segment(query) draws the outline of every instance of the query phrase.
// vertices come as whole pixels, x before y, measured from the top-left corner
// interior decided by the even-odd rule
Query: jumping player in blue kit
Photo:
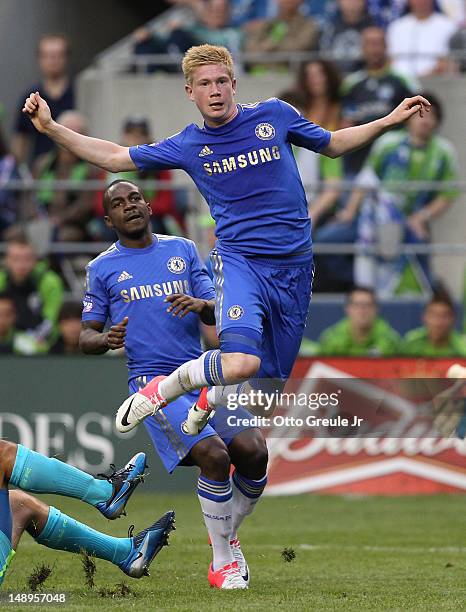
[[[83,302],[83,320],[80,344],[84,353],[97,354],[125,346],[128,362],[130,393],[134,393],[157,375],[170,373],[189,359],[197,359],[202,353],[200,342],[199,319],[206,324],[214,324],[214,288],[193,243],[187,239],[152,234],[150,227],[151,210],[137,184],[118,179],[106,188],[103,201],[107,224],[116,231],[119,240],[89,264],[87,270],[87,287]],[[170,473],[179,465],[197,465],[201,471],[198,483],[198,494],[212,546],[213,563],[209,571],[209,582],[220,588],[246,588],[249,578],[249,571],[237,537],[237,530],[244,517],[252,511],[266,483],[267,450],[260,430],[246,427],[226,428],[226,411],[219,410],[210,423],[197,435],[188,435],[181,430],[190,406],[196,402],[199,393],[195,391],[177,398],[167,410],[161,410],[143,422],[166,468]],[[103,329],[108,318],[113,323],[108,332]],[[235,473],[230,481],[230,463],[235,466]]]
[[[331,157],[337,157],[366,145],[387,130],[405,121],[414,114],[429,111],[430,103],[421,96],[407,98],[387,116],[367,124],[330,132],[306,120],[291,106],[276,99],[255,104],[237,105],[234,100],[236,83],[231,55],[225,48],[202,44],[187,51],[183,60],[187,95],[197,106],[204,120],[203,126],[190,125],[181,132],[159,143],[129,148],[78,134],[53,121],[46,103],[37,92],[30,94],[24,106],[36,128],[79,157],[111,171],[154,168],[182,168],[190,175],[205,198],[216,222],[217,247],[212,253],[216,295],[216,322],[221,351],[209,351],[183,364],[166,377],[157,376],[145,387],[126,400],[118,410],[116,422],[119,431],[128,431],[142,421],[182,395],[203,388],[200,398],[188,416],[188,431],[200,431],[211,408],[220,405],[248,379],[269,378],[285,379],[289,376],[301,342],[310,299],[312,276],[311,228],[305,195],[291,149],[293,143]]]

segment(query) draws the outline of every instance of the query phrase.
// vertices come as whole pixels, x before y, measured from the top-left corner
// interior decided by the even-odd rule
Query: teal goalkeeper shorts
[[[16,552],[11,548],[11,543],[8,537],[0,530],[0,588],[2,584],[6,573],[6,572],[11,561]]]

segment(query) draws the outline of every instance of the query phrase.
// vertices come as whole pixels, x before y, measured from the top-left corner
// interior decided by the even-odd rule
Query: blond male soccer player
[[[430,103],[421,96],[407,98],[387,116],[367,124],[330,132],[306,120],[292,106],[275,98],[253,104],[237,104],[235,100],[236,82],[231,54],[223,47],[203,45],[188,49],[182,64],[187,95],[196,105],[203,119],[202,127],[192,124],[179,133],[160,142],[130,148],[75,133],[52,120],[47,103],[36,91],[26,99],[23,109],[38,130],[89,162],[111,171],[181,168],[189,174],[206,200],[216,224],[217,245],[211,255],[216,285],[216,321],[221,350],[211,350],[182,365],[165,378],[157,377],[123,403],[117,414],[117,426],[120,431],[129,431],[144,419],[178,397],[195,389],[212,387],[200,394],[199,409],[191,410],[188,426],[200,415],[199,429],[207,409],[224,403],[225,396],[237,391],[237,385],[252,378],[271,378],[283,380],[289,376],[300,346],[308,310],[313,272],[310,222],[307,211],[307,202],[292,151],[293,143],[334,158],[368,144],[385,131],[405,121],[414,114],[429,111]],[[244,482],[244,494],[253,489],[255,494],[265,480]],[[231,505],[231,498],[218,503]]]

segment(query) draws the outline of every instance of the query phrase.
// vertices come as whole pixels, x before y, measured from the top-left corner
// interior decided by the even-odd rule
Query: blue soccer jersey
[[[125,248],[118,241],[87,265],[87,285],[83,303],[82,321],[96,321],[104,323],[109,319],[113,325],[128,317],[127,333],[125,342],[130,380],[139,376],[152,376],[158,374],[169,374],[186,361],[198,358],[202,352],[200,343],[199,316],[191,312],[183,318],[176,317],[166,311],[170,304],[164,298],[175,293],[182,293],[213,301],[215,294],[212,283],[201,263],[197,250],[193,242],[183,238],[154,235],[154,242],[147,248]]]
[[[208,204],[215,222],[219,248],[239,253],[246,256],[287,256],[311,251],[311,229],[305,194],[292,150],[292,144],[319,152],[329,144],[331,133],[308,121],[295,109],[285,102],[273,98],[261,103],[238,105],[238,114],[227,124],[214,128],[189,125],[181,132],[158,143],[130,147],[130,156],[139,170],[173,168],[183,168],[191,177]]]

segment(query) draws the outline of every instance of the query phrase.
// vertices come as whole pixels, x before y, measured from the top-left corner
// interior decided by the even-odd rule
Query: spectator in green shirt
[[[346,308],[347,317],[323,331],[319,339],[319,355],[368,356],[385,356],[399,353],[400,338],[395,330],[384,320],[378,316],[378,308],[374,291],[364,287],[356,287],[349,293]]]
[[[423,316],[423,327],[408,332],[403,339],[403,353],[407,355],[427,357],[466,357],[466,340],[454,330],[455,324],[455,308],[449,297],[445,295],[437,295],[432,298],[425,308]]]
[[[16,326],[18,330],[26,331],[37,339],[39,343],[49,338],[55,327],[63,300],[64,287],[61,278],[51,270],[45,261],[39,261],[32,245],[25,238],[17,238],[9,241],[7,245],[6,254],[3,267],[0,267],[0,292],[7,292],[14,299],[16,315]]]
[[[21,355],[34,355],[43,352],[42,348],[35,338],[27,333],[19,331],[16,326],[16,321],[17,317],[15,309],[15,303],[13,297],[7,293],[0,293],[0,355],[12,354]]]
[[[390,296],[405,293],[422,293],[426,278],[431,278],[428,256],[418,255],[413,265],[405,256],[398,256],[400,243],[421,244],[430,242],[431,225],[444,214],[458,196],[458,191],[448,183],[458,179],[457,154],[452,144],[437,133],[443,118],[443,109],[439,100],[432,94],[425,93],[431,104],[430,112],[410,118],[406,129],[390,131],[379,138],[372,147],[363,169],[357,177],[353,191],[341,215],[349,224],[358,216],[357,241],[362,245],[379,245],[379,257],[361,255],[356,258],[355,273],[355,283],[377,287],[378,296]],[[419,190],[399,192],[399,183],[420,182],[424,184]],[[444,188],[440,190],[428,187],[428,182],[445,183]]]

